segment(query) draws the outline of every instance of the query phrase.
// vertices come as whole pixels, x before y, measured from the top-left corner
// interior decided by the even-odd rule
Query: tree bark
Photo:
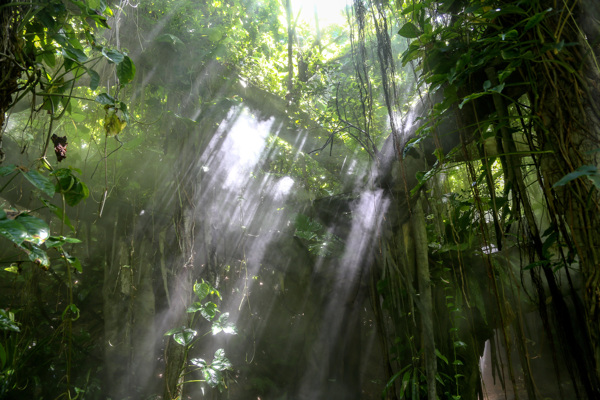
[[[6,114],[12,102],[12,96],[18,89],[18,80],[21,75],[22,68],[17,60],[22,56],[22,51],[19,47],[22,35],[17,29],[21,24],[21,17],[27,14],[27,10],[30,6],[24,5],[19,6],[7,6],[0,8],[0,166],[5,158],[5,154],[3,150],[3,135],[5,128],[6,118]]]
[[[549,152],[540,158],[541,183],[547,198],[550,212],[572,242],[571,254],[568,261],[572,264],[578,263],[584,282],[584,305],[586,313],[588,332],[582,335],[580,358],[574,360],[587,395],[594,399],[600,397],[600,286],[600,223],[598,184],[583,176],[563,184],[555,184],[566,175],[584,166],[596,167],[599,163],[597,150],[600,136],[600,111],[597,105],[600,94],[600,72],[594,49],[597,44],[592,43],[594,32],[582,32],[590,8],[576,0],[567,0],[562,7],[570,13],[562,13],[547,23],[553,28],[562,27],[560,39],[566,42],[581,44],[569,51],[547,52],[540,56],[546,66],[543,70],[531,72],[533,81],[537,83],[529,93],[533,108],[532,114],[540,117],[536,129],[542,149]]]
[[[435,352],[435,343],[433,325],[433,306],[428,254],[428,243],[425,222],[425,217],[422,205],[422,198],[419,198],[414,205],[411,217],[415,248],[417,273],[419,294],[421,306],[421,337],[424,353],[427,381],[428,400],[436,400],[436,382],[437,364]]]

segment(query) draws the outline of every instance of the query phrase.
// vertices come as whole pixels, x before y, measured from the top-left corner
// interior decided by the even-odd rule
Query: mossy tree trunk
[[[597,172],[600,137],[600,110],[597,105],[600,98],[600,69],[598,65],[597,53],[591,40],[595,36],[593,31],[582,31],[586,26],[586,13],[590,12],[590,4],[570,0],[564,2],[564,12],[550,19],[548,23],[556,36],[546,39],[580,44],[567,51],[540,53],[545,68],[529,70],[531,82],[536,82],[529,94],[536,120],[534,126],[540,148],[548,152],[538,160],[542,186],[545,194],[553,228],[564,240],[568,250],[563,256],[564,268],[578,263],[584,284],[584,306],[588,332],[583,332],[575,343],[568,343],[587,394],[596,397],[600,396],[599,380],[600,376],[600,221],[599,197],[600,183]],[[578,310],[578,297],[574,294],[575,317],[578,323],[585,325]],[[579,178],[563,180],[565,176],[576,171],[583,172]]]

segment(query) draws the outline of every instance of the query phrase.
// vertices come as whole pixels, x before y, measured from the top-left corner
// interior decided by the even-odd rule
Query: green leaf
[[[317,232],[322,230],[323,226],[318,222],[303,214],[298,214],[295,220],[295,226],[297,231],[306,232]]]
[[[209,367],[203,369],[203,375],[205,380],[212,388],[216,388],[219,384],[221,376],[219,372]]]
[[[407,50],[403,53],[402,60],[402,65],[405,66],[408,62],[413,60],[421,56],[422,52],[420,47],[417,43],[413,42],[409,46]]]
[[[233,368],[232,367],[232,365],[230,361],[225,357],[225,353],[224,349],[221,348],[216,350],[213,361],[211,365],[212,368],[218,371],[222,371]]]
[[[210,292],[210,285],[204,281],[200,282],[202,283],[195,283],[194,287],[193,288],[194,293],[195,293],[200,301],[207,297]]]
[[[47,207],[62,221],[64,220],[65,225],[71,229],[73,231],[75,231],[75,229],[67,215],[63,213],[63,209],[53,204],[42,198],[39,199],[44,203],[44,205]],[[46,245],[48,246],[47,242]]]
[[[96,23],[96,25],[102,27],[106,29],[110,29],[110,27],[107,23],[107,19],[105,16],[99,15],[93,13],[88,15],[88,17]]]
[[[186,309],[187,314],[188,313],[194,313],[203,309],[204,307],[200,302],[196,302]]]
[[[16,170],[16,165],[14,165],[10,164],[12,165],[0,166],[0,176],[6,176],[12,173]]]
[[[410,13],[416,13],[420,10],[425,7],[425,3],[423,2],[407,2],[407,5],[402,12],[403,15],[406,15]]]
[[[111,50],[104,48],[103,47],[102,52],[103,56],[111,62],[117,64],[121,63],[124,60],[125,56],[124,54],[117,50]]]
[[[135,66],[129,56],[125,56],[122,62],[117,65],[116,70],[117,76],[121,84],[126,84],[130,82],[134,79],[136,70]]]
[[[61,11],[59,10],[52,10],[51,7],[41,7],[41,10],[37,13],[36,18],[38,20],[50,31],[57,31],[57,23],[54,18],[53,11]]]
[[[546,258],[550,258],[551,255],[550,255],[548,251],[552,246],[558,239],[559,235],[557,231],[554,231],[546,238],[543,244],[542,249],[542,253]]]
[[[597,175],[598,171],[596,166],[592,165],[582,165],[574,171],[566,175],[558,181],[552,186],[554,188],[566,185],[568,183],[573,180],[583,176],[592,176]]]
[[[474,93],[464,97],[462,102],[459,105],[459,109],[462,109],[465,104],[472,100],[476,99],[485,95],[489,93],[485,92],[477,92],[479,93]]]
[[[50,230],[46,222],[36,217],[26,214],[21,214],[14,219],[24,226],[26,233],[25,239],[24,240],[32,243],[36,245],[39,245],[43,243],[48,239]]]
[[[499,82],[504,82],[515,70],[515,68],[510,66],[499,72],[498,77]]]
[[[95,101],[101,104],[106,105],[113,105],[116,103],[116,99],[106,93],[100,93],[95,99]]]
[[[410,382],[412,372],[414,372],[410,369],[403,374],[402,381],[400,396],[402,398],[404,398],[404,396],[403,396]]]
[[[219,312],[215,303],[211,302],[207,302],[204,306],[200,311],[202,316],[207,320],[209,321],[213,320],[217,313]]]
[[[214,361],[211,365],[212,368],[220,372],[226,370],[231,369],[232,365],[227,359],[223,359],[225,360],[218,361]]]
[[[225,357],[225,353],[224,349],[221,348],[216,350],[214,356],[214,360],[212,361],[217,360],[224,359]]]
[[[414,196],[420,189],[424,184],[438,173],[439,162],[437,160],[428,172],[418,171],[415,174],[415,178],[416,176],[418,182],[416,186],[412,188],[410,192],[411,196]]]
[[[186,327],[176,327],[178,328],[173,328],[168,331],[163,335],[165,336],[170,336],[183,330]]]
[[[29,260],[36,264],[38,264],[44,267],[46,267],[50,266],[50,261],[45,251],[35,246],[31,246],[31,249],[28,250],[28,256]]]
[[[67,47],[62,50],[63,57],[70,59],[79,63],[85,63],[88,59],[88,58],[82,50],[70,47]]]
[[[47,248],[51,248],[58,247],[62,246],[68,243],[81,243],[82,241],[76,238],[67,237],[63,236],[51,236],[46,240],[45,244]]]
[[[0,235],[4,236],[4,237],[18,245],[22,244],[27,236],[27,232],[25,228],[22,224],[15,220],[7,219],[0,219]]]
[[[196,331],[189,328],[185,328],[173,334],[173,339],[179,344],[186,347],[192,343],[197,334],[197,332]]]
[[[91,69],[87,69],[87,72],[90,77],[90,82],[89,86],[91,90],[95,90],[98,88],[100,81],[100,76],[95,70]]]
[[[0,330],[9,331],[20,332],[20,329],[17,324],[14,320],[14,314],[11,312],[7,311],[3,309],[0,309]]]
[[[421,33],[417,26],[416,26],[411,22],[407,22],[409,23],[404,24],[398,32],[399,35],[404,37],[407,38],[415,38],[420,37]]]
[[[552,11],[552,8],[548,8],[548,9],[536,14],[530,18],[529,18],[527,23],[525,26],[524,30],[526,31],[532,28],[540,23],[548,12]]]
[[[77,178],[77,182],[73,189],[65,193],[65,199],[66,203],[70,206],[75,206],[81,201],[89,197],[89,190],[86,184],[81,181]]]
[[[448,364],[448,359],[443,355],[441,353],[438,349],[435,349],[435,353],[437,357],[441,359],[447,366]]]
[[[418,377],[419,372],[417,368],[413,368],[413,374],[411,382],[411,397],[412,399],[416,399],[418,398],[419,386],[419,375]]]
[[[44,193],[49,197],[53,197],[55,193],[55,187],[53,183],[45,176],[35,170],[31,170],[26,172],[23,172],[23,174],[31,184],[33,184],[36,188],[40,190]]]
[[[220,27],[216,27],[214,28],[210,28],[208,31],[208,39],[212,42],[216,42],[220,41],[223,37],[224,33],[224,30]]]
[[[318,237],[317,233],[311,232],[297,230],[294,232],[294,236],[298,237],[298,238],[307,240],[308,241],[312,240]]]
[[[521,55],[519,51],[515,49],[504,49],[506,50],[501,50],[501,55],[503,59],[507,60],[518,59]]]
[[[82,122],[86,119],[86,116],[82,114],[76,113],[71,113],[70,116],[74,121],[79,123]]]
[[[56,64],[56,59],[54,51],[50,50],[51,51],[43,51],[40,55],[43,62],[51,68],[53,68]]]
[[[80,260],[76,257],[69,256],[67,259],[70,265],[74,268],[80,273],[82,273],[82,266]]]
[[[190,363],[195,366],[202,368],[204,368],[207,366],[207,362],[204,359],[200,358],[195,358],[190,360]]]
[[[507,40],[514,39],[518,38],[519,35],[517,30],[513,29],[506,32],[504,32],[500,34],[499,35],[502,40]]]
[[[213,322],[211,329],[213,336],[221,332],[221,331],[227,334],[238,334],[234,324],[228,321],[229,313],[223,313],[217,320]]]
[[[600,175],[596,174],[594,175],[587,175],[587,177],[594,185],[599,191],[600,189]]]
[[[501,93],[505,86],[505,83],[502,83],[490,89],[489,90],[489,91],[499,93]]]
[[[394,374],[387,382],[383,392],[384,395],[392,388],[394,387],[394,383],[398,377],[404,373],[411,366],[409,365],[403,368],[399,371]]]
[[[128,108],[125,102],[119,102],[118,108],[120,109],[123,115],[124,119],[126,123],[129,123],[129,117]]]
[[[75,206],[81,201],[85,199],[89,196],[89,190],[86,184],[73,174],[74,169],[70,168],[62,168],[55,171],[51,174],[57,177],[58,181],[55,189],[64,195],[66,203],[71,206]]]
[[[445,383],[443,379],[442,378],[439,373],[436,373],[435,376],[436,380],[443,386],[445,385]]]
[[[19,274],[20,272],[19,266],[15,263],[13,263],[8,267],[4,268],[5,271],[16,274]]]

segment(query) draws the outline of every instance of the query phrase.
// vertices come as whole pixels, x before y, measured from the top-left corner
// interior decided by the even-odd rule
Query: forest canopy
[[[363,0],[324,2],[293,0],[36,0],[13,0],[0,6],[0,399],[187,399],[393,399],[600,398],[600,231],[598,158],[600,115],[600,5],[592,0]]]

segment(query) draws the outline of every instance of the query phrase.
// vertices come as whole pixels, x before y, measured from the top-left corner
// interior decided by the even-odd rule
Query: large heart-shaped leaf
[[[181,330],[180,331],[173,334],[173,339],[178,343],[183,346],[187,346],[191,344],[195,337],[196,337],[197,333],[196,331],[189,328],[185,328]]]
[[[406,22],[408,23],[404,24],[398,32],[399,35],[406,38],[415,38],[420,37],[421,33],[418,27],[411,22]]]
[[[200,301],[207,297],[210,292],[210,285],[203,281],[200,283],[195,283],[194,287],[193,288],[194,293],[195,293]]]
[[[224,313],[215,321],[214,321],[211,329],[214,336],[221,331],[228,334],[236,334],[237,332],[234,324],[228,321],[229,313]]]
[[[216,304],[212,302],[207,302],[202,308],[200,311],[202,316],[207,320],[210,321],[214,318],[219,311]]]
[[[233,368],[231,363],[225,356],[225,351],[222,349],[218,349],[215,353],[213,361],[211,365],[212,368],[218,371],[222,371]]]

